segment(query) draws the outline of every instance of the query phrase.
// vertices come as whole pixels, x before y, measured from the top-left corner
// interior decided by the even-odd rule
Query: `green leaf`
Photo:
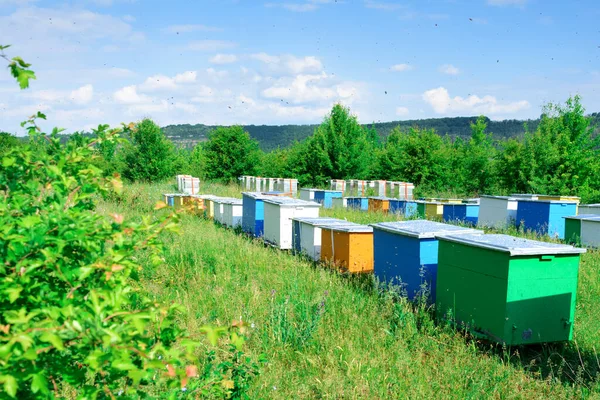
[[[23,289],[22,287],[18,286],[14,287],[10,287],[4,290],[9,295],[9,299],[10,303],[14,303],[19,297],[20,294]]]
[[[62,351],[63,349],[64,351],[64,345],[62,339],[57,335],[53,333],[49,332],[43,332],[45,333],[40,336],[40,340],[51,344],[57,349]]]
[[[18,385],[16,380],[13,376],[9,375],[5,375],[5,376],[0,377],[0,380],[4,382],[3,386],[6,393],[11,397],[15,398],[17,393]]]
[[[222,336],[227,332],[227,328],[222,327],[205,326],[200,328],[200,331],[206,335],[209,341],[213,346],[217,344],[218,343],[218,339]]]
[[[39,392],[43,394],[48,394],[49,392],[47,379],[45,377],[42,373],[39,373],[32,376],[31,389],[33,393],[35,393]]]
[[[0,45],[0,51],[3,50],[7,49],[8,48],[12,46],[10,45]]]
[[[18,63],[21,67],[26,68],[30,67],[32,65],[27,63],[22,59],[23,58],[16,56],[18,57],[13,57],[12,60]]]

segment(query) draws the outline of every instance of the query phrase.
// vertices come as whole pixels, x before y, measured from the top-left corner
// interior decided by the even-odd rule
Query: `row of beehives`
[[[178,175],[176,176],[178,191],[187,194],[199,194],[200,179],[189,175]]]
[[[335,179],[330,181],[330,189],[333,191],[341,191],[344,196],[358,196],[362,197],[377,196],[381,196],[398,199],[409,200],[413,200],[414,184],[406,182],[379,180],[341,180]]]
[[[401,289],[411,300],[423,295],[436,306],[438,318],[466,325],[466,328],[491,340],[511,345],[572,340],[579,259],[584,250],[567,245],[539,242],[505,235],[485,234],[479,230],[425,220],[416,220],[380,223],[367,226],[330,218],[319,218],[320,203],[246,192],[242,199],[224,198],[208,195],[187,196],[167,195],[167,203],[179,207],[190,203],[198,213],[227,227],[240,228],[245,232],[283,250],[291,250],[305,255],[315,261],[322,261],[351,273],[374,273],[380,282]]]
[[[416,217],[475,225],[493,228],[520,227],[525,230],[562,239],[572,239],[573,232],[567,232],[566,220],[575,219],[577,215],[592,214],[600,215],[600,205],[578,205],[578,198],[566,196],[536,195],[517,194],[509,196],[483,196],[479,199],[462,200],[458,199],[426,199],[407,201],[383,197],[342,197],[341,191],[326,191],[322,195],[318,189],[301,189],[301,198],[307,198],[311,194],[313,199],[321,203],[327,208],[339,206],[359,209],[365,211],[379,211],[400,214],[407,218]],[[596,246],[600,245],[600,225],[598,225],[598,239],[586,228],[583,234],[585,238],[582,243]],[[591,216],[582,223],[585,227],[593,225],[598,218]]]
[[[276,192],[284,194],[289,194],[293,197],[297,197],[298,187],[298,179],[282,178],[270,178],[250,176],[243,176],[238,178],[240,186],[245,190],[260,192]]]

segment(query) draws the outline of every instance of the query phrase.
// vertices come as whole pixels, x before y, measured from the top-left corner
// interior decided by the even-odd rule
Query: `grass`
[[[430,308],[409,303],[392,292],[380,292],[371,276],[347,276],[266,246],[261,241],[253,240],[194,216],[183,216],[180,236],[165,236],[165,263],[159,267],[147,267],[141,276],[147,291],[159,301],[180,303],[187,310],[179,322],[192,333],[207,324],[227,324],[240,318],[253,325],[246,351],[255,360],[263,353],[268,361],[251,390],[250,398],[525,398],[531,399],[600,397],[600,363],[598,354],[600,342],[600,254],[592,250],[582,257],[578,295],[574,343],[508,348],[483,342],[450,327],[434,324]],[[172,185],[130,185],[121,201],[101,203],[100,212],[108,213],[119,212],[130,218],[138,218],[153,212],[153,206],[163,193],[174,191]],[[393,216],[340,209],[324,210],[321,214],[363,223],[393,220]],[[240,198],[239,189],[234,186],[205,185],[201,192]]]

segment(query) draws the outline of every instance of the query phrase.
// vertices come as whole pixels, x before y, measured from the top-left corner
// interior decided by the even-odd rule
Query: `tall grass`
[[[252,325],[247,351],[252,358],[264,354],[268,361],[250,394],[251,398],[525,398],[530,399],[600,397],[600,363],[597,352],[600,340],[600,253],[592,251],[582,257],[575,329],[575,341],[571,343],[508,348],[478,340],[461,331],[435,323],[430,309],[423,305],[413,305],[392,291],[380,291],[372,277],[344,275],[266,246],[260,240],[252,240],[197,217],[183,216],[181,223],[181,235],[163,237],[167,248],[164,265],[155,268],[148,266],[142,271],[142,281],[147,291],[158,300],[182,304],[186,311],[179,323],[193,333],[206,324],[225,324],[241,318]],[[153,213],[153,206],[163,192],[173,191],[172,185],[131,185],[120,200],[101,203],[100,213],[120,212],[133,219]],[[392,220],[398,217],[341,209],[323,210],[322,214],[364,223]],[[214,194],[240,197],[236,187],[211,186],[203,189]]]

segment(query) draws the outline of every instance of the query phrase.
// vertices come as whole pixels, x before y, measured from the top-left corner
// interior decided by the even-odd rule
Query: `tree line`
[[[232,182],[242,175],[298,178],[301,186],[326,187],[330,179],[379,179],[411,182],[417,185],[417,194],[467,197],[485,194],[542,193],[580,196],[583,202],[600,201],[600,156],[599,138],[596,134],[595,115],[587,116],[578,96],[569,98],[564,104],[547,104],[534,130],[525,123],[523,137],[496,139],[489,129],[489,120],[483,115],[470,124],[470,137],[440,136],[434,129],[395,127],[384,140],[374,127],[360,125],[349,109],[337,103],[310,136],[287,147],[263,152],[254,138],[241,126],[218,127],[209,133],[206,141],[196,144],[193,149],[178,148],[166,136],[161,128],[148,118],[130,126],[120,143],[100,144],[97,150],[101,155],[99,167],[108,175],[117,172],[129,181],[161,181],[180,173],[225,183]],[[0,149],[16,144],[14,137],[4,133],[0,138]],[[68,141],[81,140],[84,135],[74,133]]]

